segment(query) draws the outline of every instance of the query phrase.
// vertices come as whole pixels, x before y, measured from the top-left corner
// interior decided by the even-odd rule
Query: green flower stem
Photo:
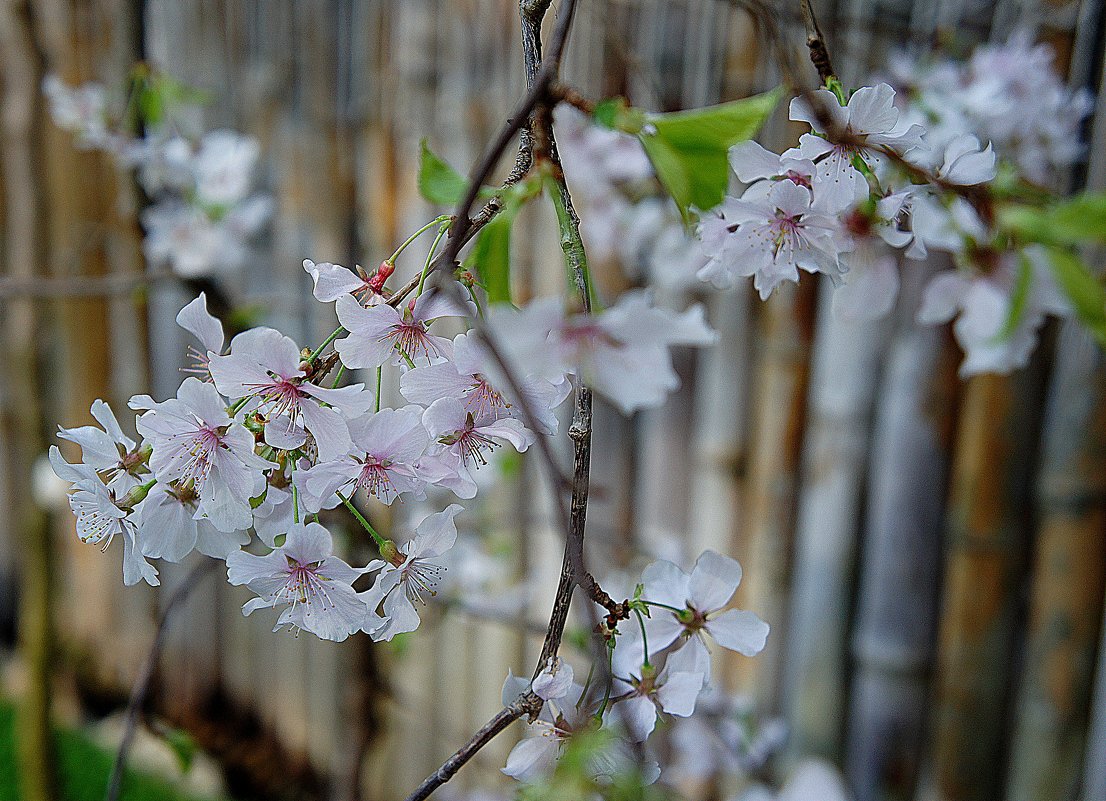
[[[331,388],[337,388],[341,381],[345,371],[345,365],[340,364],[335,379],[332,384]]]
[[[647,638],[646,629],[644,622],[644,617],[638,609],[634,609],[634,612],[637,618],[643,639],[643,646],[644,656],[643,667],[650,667],[648,642]]]
[[[386,262],[392,265],[405,249],[409,246],[423,233],[433,227],[442,223],[450,220],[450,217],[446,215],[441,215],[420,228],[401,244]]]
[[[388,541],[379,534],[353,504],[350,499],[338,492],[337,494],[347,508],[373,538],[378,547],[383,547]]]
[[[383,365],[377,367],[376,376],[376,388],[375,411],[379,413],[381,409],[381,395],[382,383]]]
[[[576,287],[581,293],[585,293],[593,309],[600,309],[602,305],[598,298],[584,252],[582,242],[576,233],[576,227],[568,208],[568,202],[560,185],[553,181],[549,182],[550,193],[556,213],[559,228],[561,232],[562,246],[566,253],[566,266],[574,263],[580,275],[569,274],[569,284]]]
[[[232,418],[245,406],[249,399],[249,395],[245,397],[241,398],[230,407],[228,413],[231,418]]]
[[[340,326],[329,335],[308,358],[306,361],[310,364],[314,362],[321,354],[324,349],[333,342],[345,331],[344,327]]]
[[[649,606],[653,606],[665,609],[670,611],[676,614],[683,612],[684,610],[658,602],[650,601],[642,599],[642,602]]]
[[[417,295],[421,295],[423,291],[426,279],[430,271],[433,258],[436,253],[438,245],[445,234],[449,229],[449,226],[444,223],[440,225],[439,230],[432,244],[430,251],[428,252],[417,290]]]
[[[295,462],[294,458],[289,460],[290,468],[290,473],[289,477],[291,481],[291,488],[293,504],[293,520],[294,524],[300,524],[300,516],[298,496],[298,489],[294,481]]]

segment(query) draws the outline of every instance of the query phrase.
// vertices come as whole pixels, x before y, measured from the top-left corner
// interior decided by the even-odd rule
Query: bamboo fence
[[[676,353],[682,386],[663,407],[625,419],[606,406],[597,407],[589,536],[593,557],[632,570],[654,555],[687,561],[706,547],[731,553],[746,569],[738,601],[773,624],[769,646],[758,659],[720,659],[724,686],[750,695],[761,714],[782,716],[792,732],[779,771],[812,754],[837,761],[857,798],[963,801],[1106,801],[1106,673],[1102,650],[1106,541],[1106,380],[1101,353],[1073,326],[1049,332],[1030,368],[1009,378],[956,379],[957,352],[946,329],[921,329],[912,322],[925,277],[942,267],[937,258],[912,268],[893,316],[879,323],[843,323],[829,312],[830,289],[810,277],[761,304],[749,290],[670,292],[672,303],[704,300],[721,341],[712,351]],[[414,190],[420,138],[464,171],[523,91],[519,36],[513,0],[6,0],[0,78],[4,93],[0,259],[5,277],[71,279],[142,272],[136,193],[104,157],[80,151],[47,121],[35,87],[45,71],[69,81],[120,82],[129,64],[143,58],[213,95],[205,122],[257,135],[264,153],[263,182],[277,199],[272,231],[255,261],[225,281],[226,295],[305,344],[322,339],[333,324],[328,307],[313,300],[301,258],[372,266],[410,231],[437,213]],[[525,457],[477,507],[466,535],[509,553],[498,564],[517,580],[542,577],[513,612],[435,607],[417,634],[392,647],[357,638],[340,645],[271,633],[263,615],[241,617],[246,593],[209,574],[173,623],[164,652],[154,707],[228,765],[229,787],[275,798],[394,799],[413,787],[498,707],[501,678],[534,659],[561,557],[539,469]],[[56,642],[27,640],[29,668],[46,665],[53,646],[67,687],[89,708],[111,706],[133,681],[151,638],[159,604],[191,568],[166,566],[160,590],[122,587],[116,555],[77,544],[68,514],[35,507],[29,474],[55,424],[82,425],[96,396],[123,408],[130,394],[150,388],[159,399],[175,391],[187,341],[172,317],[202,285],[159,280],[137,290],[98,296],[63,290],[48,297],[0,294],[4,355],[14,380],[4,382],[0,501],[10,523],[0,530],[0,614],[9,628],[19,592],[26,623],[45,602],[49,574]],[[776,80],[765,44],[743,11],[721,0],[584,0],[566,60],[567,79],[593,97],[618,93],[660,110],[699,106],[769,88]],[[819,4],[821,20],[846,82],[863,81],[896,44],[1003,40],[1017,24],[1031,24],[1057,49],[1074,85],[1102,88],[1101,1],[841,0]],[[517,300],[560,290],[560,250],[548,208],[526,208],[513,243]],[[1088,161],[1066,178],[1067,185],[1106,187],[1106,111],[1089,127]],[[486,749],[454,783],[465,790],[492,784],[511,744],[509,737]],[[633,283],[615,265],[602,265],[597,280],[610,291]],[[342,546],[365,561],[367,547],[335,518]],[[797,133],[781,113],[764,135],[781,143]],[[402,525],[417,509],[375,510],[383,523]]]

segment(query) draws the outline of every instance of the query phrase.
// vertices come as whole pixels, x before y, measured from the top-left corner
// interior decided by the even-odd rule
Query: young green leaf
[[[510,281],[510,244],[511,228],[517,211],[516,207],[508,206],[481,230],[472,249],[464,261],[465,266],[471,270],[475,270],[486,291],[489,303],[507,303],[511,302]]]
[[[1030,292],[1032,280],[1032,265],[1026,255],[1020,254],[1019,264],[1007,317],[996,339],[1000,341],[1008,339],[1016,330],[1024,315]]]
[[[420,161],[417,182],[420,194],[431,203],[448,206],[456,205],[463,196],[468,184],[467,180],[442,159],[430,150],[425,139],[420,141]]]
[[[692,207],[705,210],[718,205],[723,199],[729,182],[728,151],[730,147],[755,135],[779,101],[782,91],[776,90],[741,100],[701,109],[663,114],[647,114],[647,123],[639,137],[662,183],[673,198],[686,222]]]
[[[1100,344],[1106,347],[1106,289],[1101,282],[1074,253],[1064,249],[1054,247],[1049,249],[1050,263],[1059,288],[1071,302],[1077,319],[1087,327]]]

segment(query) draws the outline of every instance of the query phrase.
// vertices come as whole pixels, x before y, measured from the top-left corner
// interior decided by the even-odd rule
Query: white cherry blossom
[[[442,293],[427,291],[399,311],[386,303],[365,308],[349,294],[338,297],[335,308],[340,322],[349,332],[348,336],[336,341],[335,348],[346,366],[352,368],[374,368],[389,362],[400,364],[406,358],[413,363],[423,361],[428,364],[452,355],[452,342],[447,338],[429,333],[428,326],[433,320],[444,317],[464,316],[473,313],[470,309],[461,310]]]
[[[444,568],[437,559],[454,546],[457,536],[455,517],[463,508],[454,503],[441,512],[429,515],[416,528],[414,537],[388,554],[386,559],[374,560],[365,568],[366,572],[380,569],[372,587],[360,596],[371,615],[365,629],[375,641],[390,641],[396,634],[414,631],[421,621],[414,603],[425,603],[427,596],[433,596]],[[382,607],[383,617],[374,617],[378,607]]]
[[[401,409],[384,409],[379,412],[350,420],[349,427],[353,445],[352,452],[331,461],[321,461],[305,470],[297,470],[292,478],[300,490],[300,503],[307,512],[315,512],[339,491],[347,495],[361,488],[388,505],[402,494],[409,493],[418,498],[424,497],[425,479],[416,465],[429,443],[429,437],[422,423],[421,409],[415,406]]]
[[[195,336],[200,344],[200,349],[190,345],[188,349],[194,364],[184,371],[210,381],[209,360],[209,353],[221,356],[225,339],[224,331],[221,322],[208,312],[206,294],[202,292],[196,298],[184,306],[177,314],[176,321],[179,326]]]
[[[96,399],[91,406],[91,415],[103,428],[88,425],[72,428],[59,428],[58,436],[78,444],[82,450],[82,462],[90,467],[104,479],[109,487],[122,495],[139,483],[139,475],[146,472],[145,456],[135,441],[123,432],[110,406],[102,400]]]
[[[284,423],[275,421],[269,425],[283,426],[285,431],[294,432],[301,426],[314,437],[320,460],[329,461],[347,453],[352,444],[346,419],[368,412],[374,401],[362,383],[335,389],[321,387],[306,380],[307,375],[301,364],[301,354],[292,340],[272,328],[255,328],[237,335],[232,342],[229,356],[211,356],[210,369],[217,388],[229,398],[250,398],[254,408],[271,418],[284,418]]]
[[[245,585],[259,596],[243,605],[243,614],[248,615],[257,609],[284,607],[273,631],[285,626],[311,632],[322,639],[341,641],[362,627],[368,612],[351,585],[362,573],[334,555],[331,534],[318,522],[289,526],[285,543],[262,557],[239,550],[227,557],[228,579],[232,585]]]
[[[747,656],[754,656],[763,649],[770,627],[753,612],[725,608],[740,582],[742,573],[739,563],[731,558],[709,550],[700,555],[690,575],[673,563],[661,560],[649,565],[643,573],[644,599],[664,606],[653,606],[647,625],[649,647],[655,654],[676,643],[680,650],[668,657],[667,668],[674,671],[700,672],[709,677],[709,656],[704,637],[707,633],[719,645]]]

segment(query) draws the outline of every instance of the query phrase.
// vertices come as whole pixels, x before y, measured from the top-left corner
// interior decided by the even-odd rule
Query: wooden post
[[[51,604],[54,555],[47,515],[33,500],[32,467],[44,450],[39,363],[39,319],[33,298],[4,300],[4,362],[7,370],[3,388],[2,433],[7,471],[5,487],[13,536],[6,546],[23,552],[19,560],[20,582],[19,647],[27,675],[25,696],[21,699],[18,720],[19,789],[25,801],[49,801],[56,796],[54,755],[51,733],[51,683],[54,635]],[[43,57],[36,43],[30,3],[8,0],[0,5],[0,67],[3,89],[0,123],[2,155],[4,226],[2,261],[8,275],[27,280],[42,275],[47,246],[42,187],[41,130],[44,120],[41,84],[44,72]]]

